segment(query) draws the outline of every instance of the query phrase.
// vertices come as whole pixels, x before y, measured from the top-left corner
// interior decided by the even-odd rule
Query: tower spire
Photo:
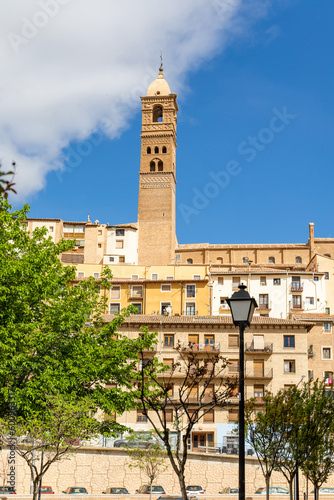
[[[161,64],[160,62],[159,74],[163,74],[163,64],[162,49],[161,51],[160,58]]]

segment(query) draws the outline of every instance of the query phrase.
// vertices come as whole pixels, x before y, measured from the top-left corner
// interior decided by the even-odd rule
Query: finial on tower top
[[[161,62],[159,70],[159,74],[163,74],[163,62],[162,53],[162,49],[161,51],[160,58]]]

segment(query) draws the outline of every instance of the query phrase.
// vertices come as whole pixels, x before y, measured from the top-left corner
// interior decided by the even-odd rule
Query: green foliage
[[[12,181],[15,174],[15,162],[12,163],[13,171],[3,172],[0,171],[0,196],[7,200],[9,192],[12,192],[16,194],[16,190],[12,187],[16,184]],[[8,175],[12,176],[11,180],[6,179]],[[1,164],[0,162],[0,166],[1,168]]]
[[[99,280],[91,278],[84,281],[77,288],[70,285],[75,276],[75,268],[61,265],[59,255],[73,247],[75,241],[61,241],[55,245],[47,236],[45,228],[37,228],[29,235],[24,224],[28,213],[27,205],[22,210],[12,211],[8,203],[0,196],[0,353],[2,361],[0,367],[0,416],[7,418],[10,392],[14,392],[17,415],[28,419],[45,411],[46,395],[68,398],[77,402],[90,400],[92,405],[107,414],[120,413],[134,407],[134,395],[126,388],[132,388],[131,381],[137,368],[139,350],[149,348],[156,336],[151,333],[132,340],[118,334],[117,330],[130,311],[125,311],[108,324],[104,324],[103,317],[107,299],[98,293],[99,287],[110,289],[112,277],[109,268],[104,269]],[[102,433],[119,432],[119,427],[112,417],[100,423]]]

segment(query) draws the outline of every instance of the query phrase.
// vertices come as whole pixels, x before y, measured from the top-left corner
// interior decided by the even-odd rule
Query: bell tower
[[[141,98],[142,102],[141,160],[140,164],[139,183],[138,220],[139,225],[138,244],[138,265],[166,265],[175,263],[175,248],[177,244],[175,230],[175,191],[176,181],[175,174],[176,144],[177,104],[177,94],[171,92],[168,84],[163,75],[163,69],[161,64],[158,77],[150,84],[146,96]]]

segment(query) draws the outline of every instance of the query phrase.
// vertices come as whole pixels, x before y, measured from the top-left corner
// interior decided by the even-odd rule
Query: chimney
[[[309,223],[309,237],[308,244],[310,248],[310,259],[314,256],[315,252],[314,233],[314,223]]]

